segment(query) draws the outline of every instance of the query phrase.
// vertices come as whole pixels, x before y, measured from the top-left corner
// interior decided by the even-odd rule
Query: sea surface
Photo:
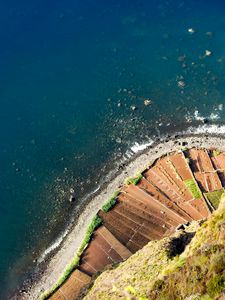
[[[225,1],[187,0],[75,0],[54,1],[43,0],[0,1],[0,299],[7,299],[30,275],[40,261],[56,245],[71,219],[76,219],[76,203],[69,203],[69,188],[74,187],[78,204],[88,200],[88,195],[101,186],[111,172],[122,162],[126,162],[142,145],[162,136],[181,131],[225,133]]]

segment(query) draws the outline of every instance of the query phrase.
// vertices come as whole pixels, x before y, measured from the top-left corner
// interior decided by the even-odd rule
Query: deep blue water
[[[0,299],[5,299],[29,274],[41,252],[51,244],[73,215],[73,210],[68,201],[68,190],[73,185],[79,199],[99,185],[104,180],[107,170],[115,164],[135,142],[144,143],[160,133],[164,134],[197,125],[199,117],[204,116],[210,120],[210,124],[224,124],[225,120],[223,104],[225,104],[225,1],[137,0],[109,0],[21,1],[10,0],[0,2],[0,154],[0,295]],[[152,99],[152,104],[146,107],[144,103],[144,99]],[[186,83],[184,88],[179,87],[179,81]],[[188,32],[189,27],[195,29],[193,34]],[[211,55],[205,56],[205,50],[211,51]],[[130,106],[138,107],[134,112]]]

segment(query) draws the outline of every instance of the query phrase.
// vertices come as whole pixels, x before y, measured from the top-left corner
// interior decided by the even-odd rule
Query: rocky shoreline
[[[159,157],[168,153],[179,149],[183,147],[191,147],[214,148],[225,151],[225,138],[213,135],[175,135],[161,140],[157,140],[150,146],[134,155],[131,160],[125,165],[120,166],[113,179],[112,179],[102,187],[94,197],[90,197],[89,203],[80,209],[80,214],[77,221],[73,226],[62,244],[51,256],[45,263],[42,269],[36,277],[34,282],[30,286],[26,287],[26,292],[18,294],[14,299],[38,299],[41,293],[51,287],[57,280],[67,265],[72,259],[76,251],[81,243],[85,233],[87,226],[100,208],[123,183],[126,178],[131,176],[135,176],[138,172],[142,171],[148,167]]]

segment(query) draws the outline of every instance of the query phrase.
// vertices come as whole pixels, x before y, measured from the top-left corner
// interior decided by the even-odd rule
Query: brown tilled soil
[[[172,164],[176,170],[179,175],[179,176],[183,181],[192,178],[192,174],[190,169],[185,158],[183,153],[176,153],[172,155],[167,156]]]
[[[203,192],[210,192],[221,189],[222,188],[222,184],[216,170],[213,165],[218,161],[216,159],[210,158],[210,156],[207,151],[208,150],[198,149],[191,149],[185,152],[190,161],[190,165],[194,175],[200,187]]]
[[[126,260],[127,258],[131,256],[132,253],[122,244],[117,240],[114,236],[105,226],[101,226],[98,230],[98,234],[102,237],[103,237],[106,242],[110,245],[111,245],[111,249],[112,249],[119,255],[122,260]]]
[[[165,157],[166,158],[161,159],[158,164],[160,168],[161,172],[163,172],[170,182],[173,183],[174,189],[181,195],[185,202],[193,198],[191,194],[186,187],[181,177],[177,171],[174,165],[170,162],[169,158]]]
[[[183,181],[192,179],[197,183],[202,192],[209,192],[218,190],[225,186],[225,154],[222,153],[216,156],[206,150],[193,148],[184,152],[175,152],[161,158],[156,161],[153,166],[144,171],[142,179],[135,185],[123,185],[121,192],[117,198],[117,203],[110,211],[106,212],[100,210],[97,215],[103,220],[103,225],[94,232],[91,240],[88,246],[83,252],[79,266],[79,270],[75,270],[69,278],[55,294],[50,298],[53,300],[76,299],[84,286],[88,284],[92,276],[98,272],[103,270],[109,265],[120,262],[126,259],[133,253],[139,250],[151,240],[158,240],[172,232],[180,225],[188,222],[192,220],[198,220],[206,218],[211,213],[203,196],[198,199],[194,199],[192,193]]]
[[[53,300],[61,300],[76,299],[78,296],[82,288],[88,284],[90,282],[91,278],[91,277],[84,273],[78,270],[75,270],[71,275],[67,281],[55,292],[51,298]]]
[[[179,202],[185,202],[185,200],[183,196],[181,191],[178,190],[177,186],[174,181],[170,181],[168,177],[165,173],[163,173],[161,169],[156,166],[155,166],[149,170],[145,173],[144,172],[144,177],[150,182],[154,184],[157,188],[165,193],[168,198],[169,198],[176,203]]]
[[[205,201],[201,198],[197,199],[191,199],[193,200],[189,201],[190,205],[196,209],[198,211],[202,218],[207,218],[209,214],[209,210],[204,202]]]
[[[219,155],[213,156],[213,153],[211,153],[211,159],[215,168],[218,169],[224,170],[225,168],[225,153],[220,153]]]
[[[186,151],[187,155],[191,161],[190,162],[192,172],[202,172],[200,173],[206,172],[210,172],[214,171],[211,160],[210,159],[207,151],[203,149],[199,149],[193,148]]]
[[[105,268],[105,266],[118,262],[120,262],[127,258],[131,255],[131,252],[125,247],[109,232],[105,226],[102,226],[96,230],[93,235],[92,240],[89,245],[85,250],[81,258],[81,261],[79,267],[80,270],[91,276]]]
[[[182,223],[192,220],[190,216],[175,203],[170,200],[165,194],[154,186],[154,185],[147,181],[147,179],[143,177],[137,185],[140,188],[144,190],[152,196],[162,204],[166,206],[167,208],[172,210],[177,219],[181,221],[178,222]]]
[[[213,152],[211,152],[210,155],[212,162],[215,170],[216,168],[218,175],[223,187],[225,186],[225,154],[223,153],[220,154],[215,156],[214,157]]]

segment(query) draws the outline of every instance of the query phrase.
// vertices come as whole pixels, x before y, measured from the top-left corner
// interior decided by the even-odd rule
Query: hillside
[[[225,299],[225,272],[225,195],[223,195],[218,209],[198,228],[196,223],[188,227],[184,230],[180,230],[170,237],[167,237],[159,241],[151,241],[142,249],[125,261],[113,269],[103,272],[96,280],[84,299],[86,300],[101,299],[165,299],[184,299],[193,300],[202,299],[206,300],[215,299]]]

